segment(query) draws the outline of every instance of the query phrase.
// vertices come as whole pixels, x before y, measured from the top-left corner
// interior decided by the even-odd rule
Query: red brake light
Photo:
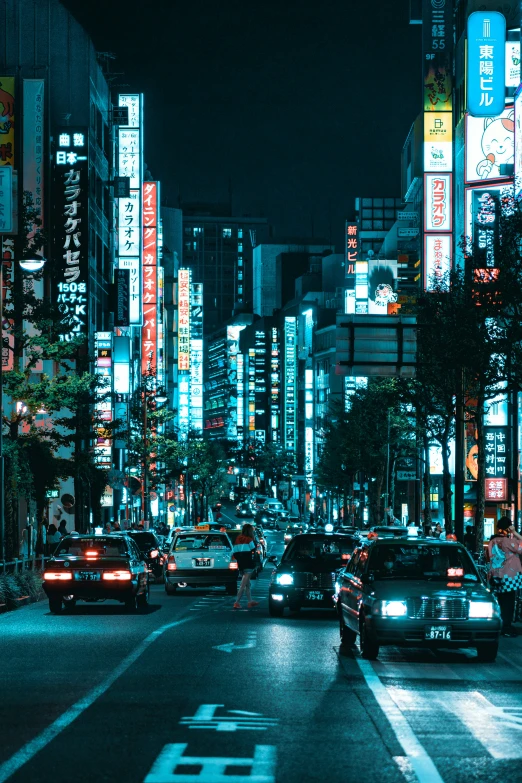
[[[170,555],[168,558],[167,569],[169,571],[173,571],[177,569],[177,568],[174,555]]]
[[[236,560],[231,560],[231,562],[229,564],[229,569],[238,569],[238,564]]]
[[[89,559],[96,559],[98,556],[98,551],[96,550],[86,550],[84,553],[86,558]]]
[[[348,561],[351,559],[351,555],[348,553],[343,553],[341,557],[343,561]]]
[[[53,580],[62,581],[67,581],[72,579],[72,573],[68,572],[44,572],[43,576],[44,580],[49,581]]]
[[[109,581],[127,581],[131,580],[132,576],[130,571],[122,570],[110,572],[105,572],[101,575],[103,579]]]

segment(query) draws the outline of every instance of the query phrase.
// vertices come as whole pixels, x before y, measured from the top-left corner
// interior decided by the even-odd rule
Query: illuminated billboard
[[[450,232],[452,228],[451,174],[425,174],[425,223],[424,227],[425,231]]]
[[[422,15],[423,56],[424,68],[424,112],[445,111],[452,112],[452,60],[453,38],[453,5],[451,0],[423,0]]]
[[[424,116],[424,170],[427,172],[452,172],[452,112],[426,112]]]
[[[357,223],[353,222],[345,222],[345,241],[346,245],[345,252],[346,256],[345,261],[345,276],[350,277],[354,275],[355,271],[355,264],[358,259],[358,256],[360,248],[359,229]]]
[[[190,416],[191,430],[203,433],[203,287],[201,283],[191,284],[191,321],[190,326],[191,330],[190,345],[191,356],[190,375]]]
[[[10,166],[16,169],[15,160],[15,76],[2,76],[0,79],[0,132],[1,136],[0,153],[0,166]]]
[[[397,302],[397,260],[383,260],[369,259],[368,264],[368,313],[376,315],[388,315],[388,305],[393,304]]]
[[[482,194],[487,193],[494,197],[503,208],[508,210],[512,208],[513,190],[513,185],[510,183],[471,188],[465,188],[465,214],[464,218],[465,232],[466,237],[471,240],[473,237],[473,202],[474,194]]]
[[[112,465],[112,456],[113,436],[111,427],[104,426],[104,422],[112,422],[111,386],[112,382],[113,351],[112,332],[95,332],[95,373],[99,383],[96,389],[95,411],[97,422],[96,438],[94,445],[94,460],[96,465],[108,470]]]
[[[118,268],[129,270],[129,320],[131,325],[142,325],[141,290],[142,283],[141,274],[141,256],[142,198],[141,191],[143,163],[142,126],[142,96],[138,94],[119,94],[118,99],[118,106],[128,108],[128,126],[118,126],[118,143],[117,172],[120,177],[128,177],[130,182],[130,194],[128,198],[118,199]]]
[[[522,192],[522,87],[516,94],[514,103],[515,123],[515,141],[514,164],[514,177],[515,189],[514,194],[516,199],[519,199]]]
[[[178,274],[178,371],[190,371],[190,300],[191,270],[186,268],[180,268]]]
[[[441,286],[444,288],[449,285],[448,275],[451,269],[452,255],[452,238],[450,234],[438,234],[426,233],[424,237],[425,281],[425,290],[432,291],[436,288]]]
[[[296,317],[285,317],[284,326],[284,361],[285,365],[284,384],[284,446],[286,450],[296,452],[297,444],[297,324]]]
[[[469,113],[475,117],[494,117],[503,111],[505,103],[505,60],[506,26],[505,17],[500,13],[493,11],[478,11],[470,14],[468,20],[467,61],[467,96]]]
[[[142,299],[143,303],[142,350],[142,374],[151,374],[155,376],[157,371],[158,349],[158,337],[157,326],[158,304],[157,255],[157,233],[159,193],[159,183],[148,181],[143,183],[142,225],[143,229]]]
[[[465,177],[467,183],[506,178],[512,176],[510,171],[504,167],[512,165],[514,161],[515,133],[514,108],[510,107],[495,117],[481,118],[468,115],[466,119],[466,142],[465,146],[466,160],[466,173]]]

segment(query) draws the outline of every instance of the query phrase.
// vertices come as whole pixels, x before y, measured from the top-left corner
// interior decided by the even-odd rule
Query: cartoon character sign
[[[15,110],[14,87],[14,77],[5,77],[0,79],[0,165],[14,165],[14,116]]]
[[[397,295],[395,291],[397,278],[397,260],[383,260],[369,259],[368,264],[368,288],[369,292],[368,313],[373,314],[386,315],[388,312],[388,304],[392,304],[397,302]]]
[[[503,112],[501,116],[490,118],[479,118],[468,116],[467,121],[466,156],[466,176],[467,182],[482,181],[507,177],[511,175],[500,172],[500,166],[514,163],[514,140],[515,128],[513,107]]]

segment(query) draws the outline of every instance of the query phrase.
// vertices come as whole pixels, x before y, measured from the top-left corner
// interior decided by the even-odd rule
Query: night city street
[[[367,783],[494,781],[522,779],[521,710],[522,649],[520,640],[503,640],[496,664],[476,664],[474,652],[387,648],[376,663],[363,660],[357,650],[340,654],[338,626],[333,612],[311,609],[275,621],[268,616],[266,600],[270,566],[253,585],[260,607],[234,612],[231,600],[219,589],[166,597],[162,586],[153,586],[149,611],[129,619],[116,604],[82,605],[72,615],[50,616],[46,601],[0,618],[1,691],[0,718],[2,733],[0,780],[64,783],[70,781],[119,780],[131,783],[168,783],[172,781],[248,781],[255,771],[248,769],[257,747],[263,749],[264,764],[254,781],[350,781],[360,779],[362,767]],[[240,768],[223,777],[198,766],[209,764],[211,759],[243,761]],[[281,534],[269,535],[271,550],[281,553]]]

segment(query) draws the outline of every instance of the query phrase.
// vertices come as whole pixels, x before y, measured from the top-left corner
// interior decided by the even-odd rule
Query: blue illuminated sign
[[[505,17],[501,13],[493,12],[473,12],[468,19],[467,93],[468,97],[468,110],[471,115],[477,117],[493,117],[502,113],[505,107],[505,59],[506,25]]]

